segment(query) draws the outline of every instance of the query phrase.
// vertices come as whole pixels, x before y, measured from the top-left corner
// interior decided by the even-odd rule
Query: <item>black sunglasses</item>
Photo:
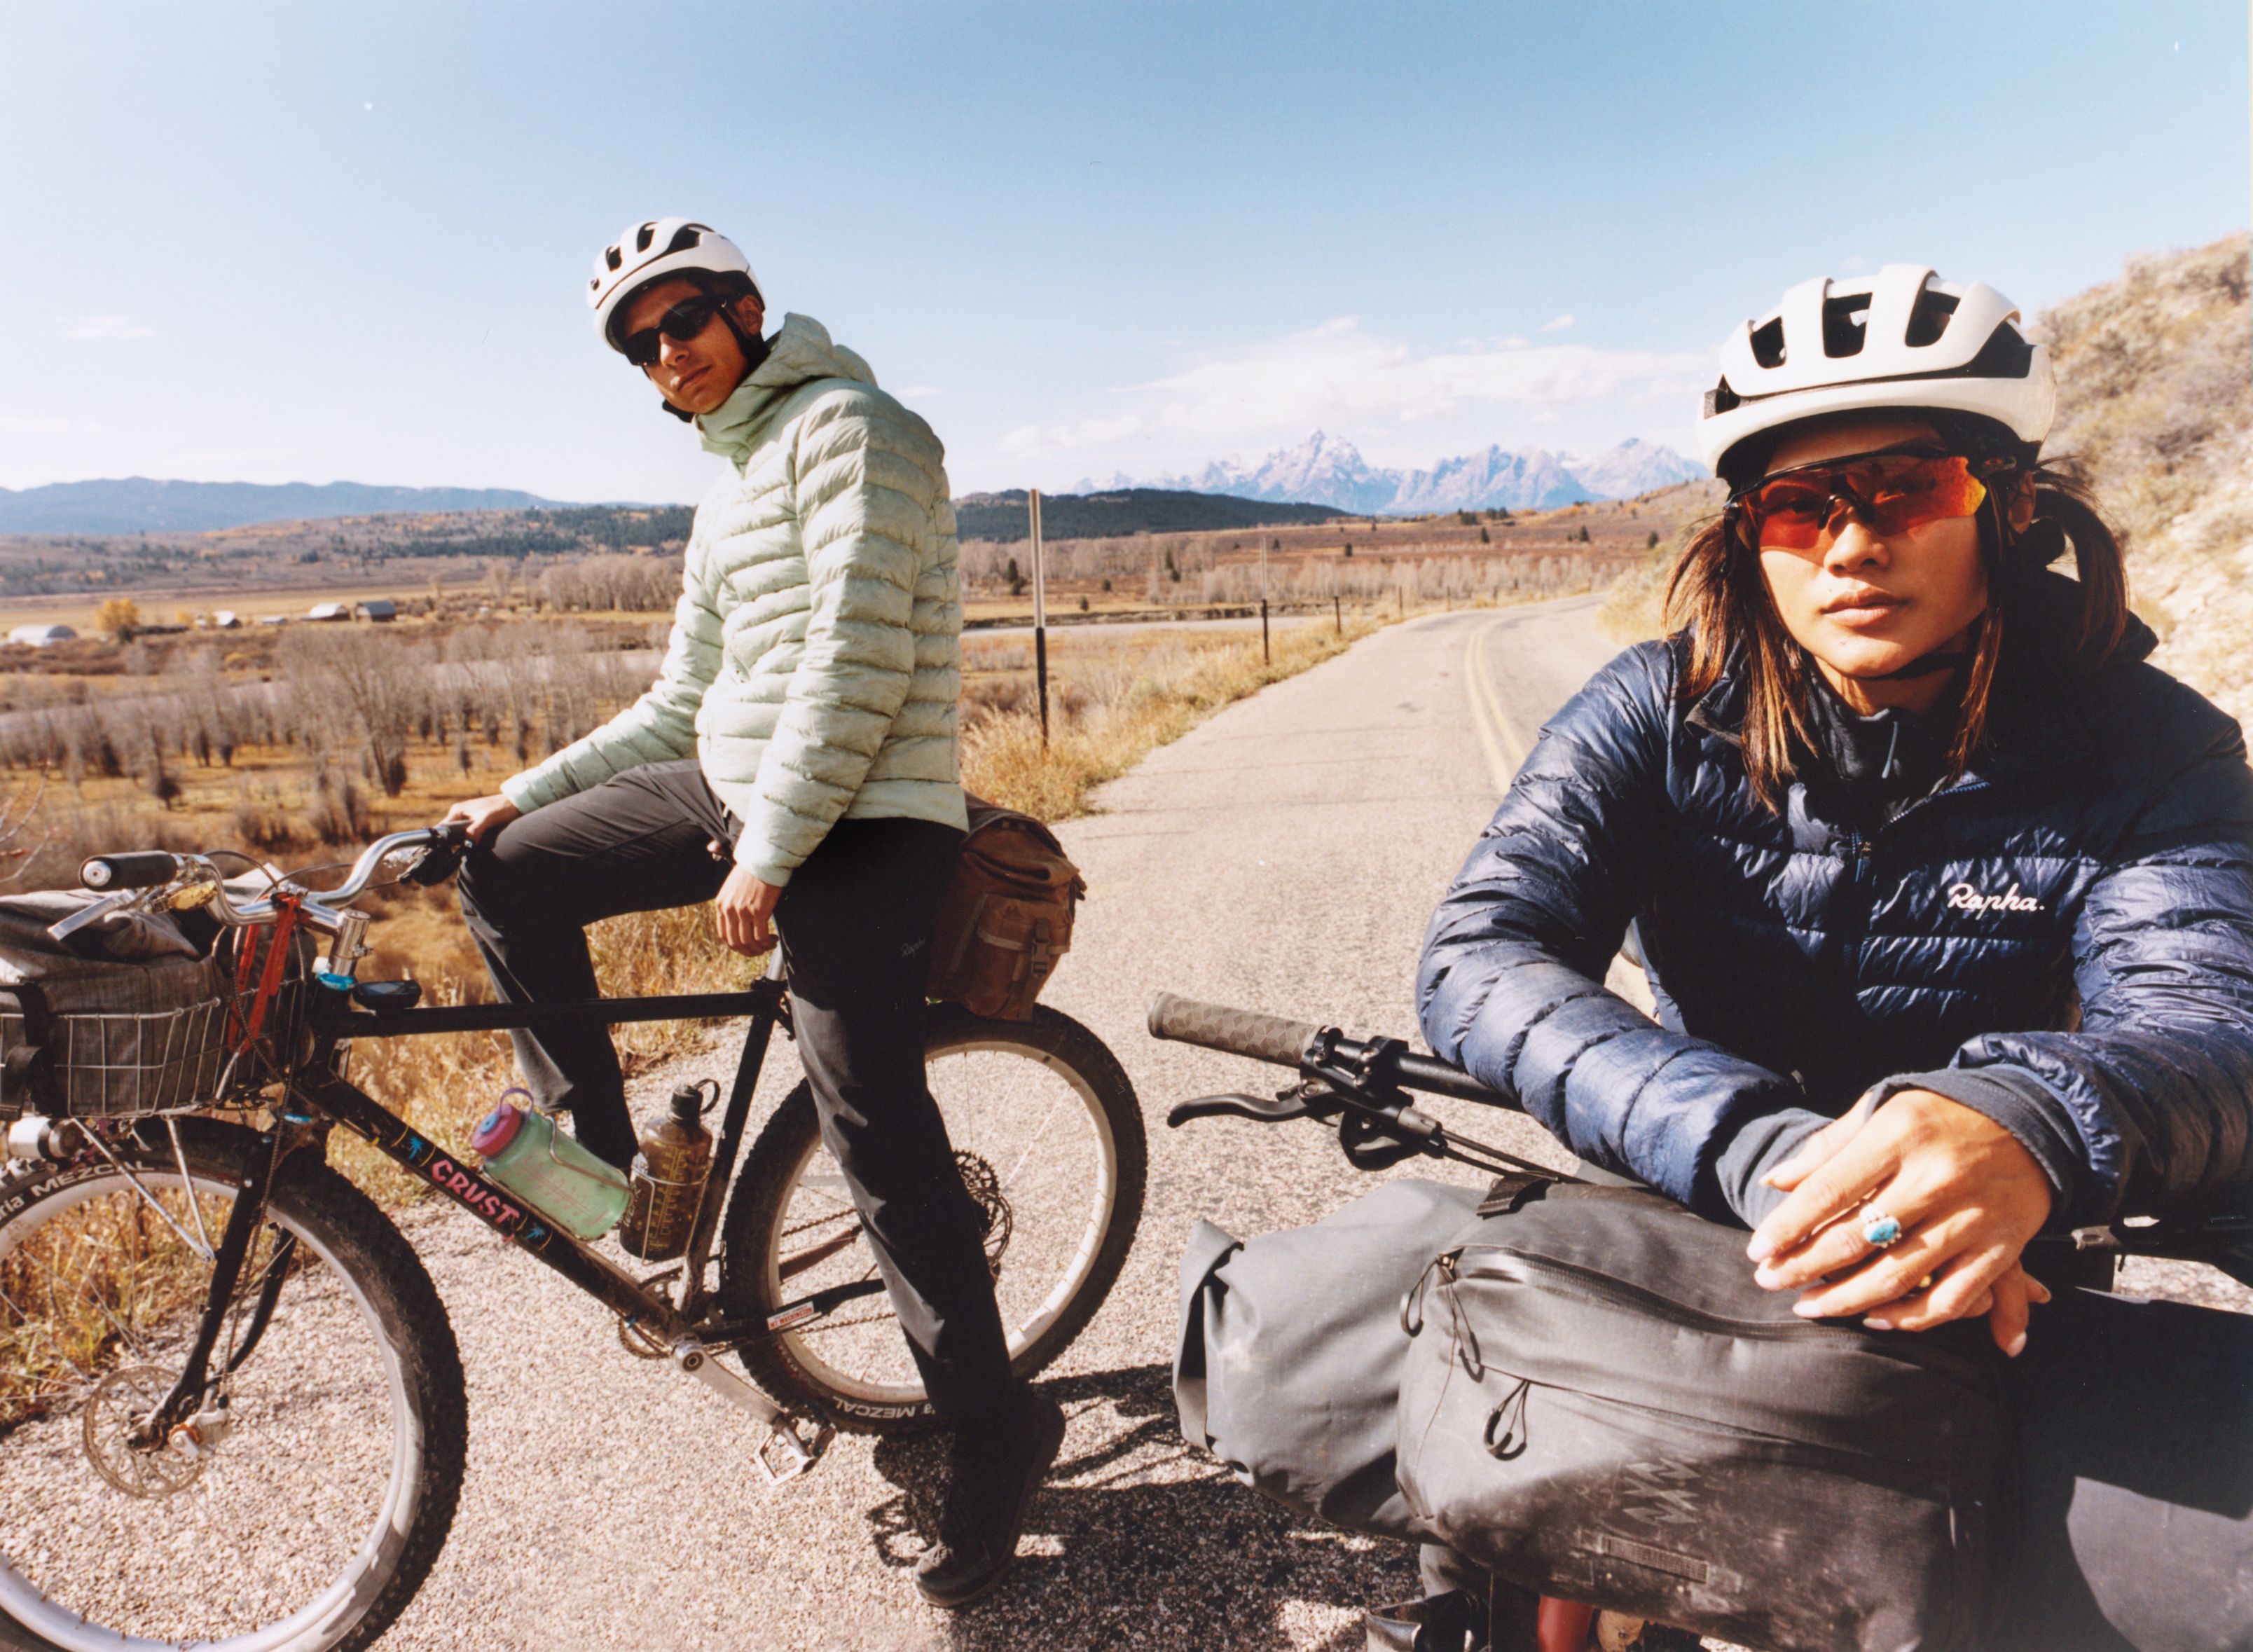
[[[661,316],[656,324],[625,336],[620,342],[620,349],[630,363],[644,369],[660,359],[662,348],[661,335],[678,343],[687,344],[701,333],[730,300],[721,296],[704,294],[684,300]]]

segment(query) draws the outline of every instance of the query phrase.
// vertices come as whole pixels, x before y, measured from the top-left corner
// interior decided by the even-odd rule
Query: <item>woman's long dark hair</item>
[[[1977,521],[1989,577],[1989,606],[1977,622],[1971,659],[1958,700],[1944,785],[1959,779],[1984,742],[1995,678],[2010,623],[2014,588],[2024,587],[2070,545],[2082,596],[2078,621],[2057,663],[2070,672],[2087,673],[2102,665],[2119,642],[2128,617],[2126,580],[2120,540],[2098,512],[2079,467],[2068,460],[2021,461],[1986,479],[1990,498]],[[1764,805],[1779,812],[1794,770],[1793,749],[1816,746],[1806,704],[1813,666],[1775,611],[1754,548],[1742,537],[1738,513],[1728,511],[1701,524],[1678,560],[1669,580],[1664,607],[1669,628],[1687,641],[1688,663],[1679,693],[1691,701],[1712,689],[1733,658],[1746,694],[1740,745],[1751,785]],[[2006,513],[2021,477],[2031,477],[2035,512],[2028,527],[2013,533]],[[1953,430],[1945,430],[1954,445],[1976,447]]]

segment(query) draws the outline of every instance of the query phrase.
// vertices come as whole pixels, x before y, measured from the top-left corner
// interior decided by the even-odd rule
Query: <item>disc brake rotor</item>
[[[1009,1204],[1001,1189],[999,1176],[984,1158],[966,1151],[956,1150],[955,1159],[964,1186],[978,1211],[989,1272],[998,1279],[1001,1270],[1001,1258],[1012,1236],[1013,1216]]]
[[[102,1379],[91,1392],[82,1418],[83,1447],[94,1471],[112,1487],[136,1498],[152,1499],[175,1495],[198,1481],[209,1460],[210,1451],[198,1442],[190,1428],[180,1429],[162,1446],[143,1449],[132,1444],[130,1432],[165,1399],[179,1374],[159,1367],[144,1365],[119,1368]]]

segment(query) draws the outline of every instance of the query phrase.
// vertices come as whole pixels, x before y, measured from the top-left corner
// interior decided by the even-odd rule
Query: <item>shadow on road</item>
[[[1179,1435],[1167,1367],[1154,1364],[1053,1379],[1041,1384],[1075,1419],[1064,1456],[1031,1509],[1019,1565],[990,1599],[948,1620],[932,1643],[980,1652],[1140,1646],[1198,1652],[1295,1647],[1345,1652],[1364,1643],[1357,1622],[1322,1633],[1319,1621],[1414,1591],[1414,1558],[1405,1547],[1353,1537],[1294,1517],[1228,1476],[1208,1455],[1190,1450]],[[876,1471],[900,1492],[868,1511],[871,1544],[885,1566],[905,1571],[934,1530],[945,1443],[942,1438],[882,1442],[872,1455]],[[1082,1443],[1090,1412],[1106,1425],[1092,1449]]]

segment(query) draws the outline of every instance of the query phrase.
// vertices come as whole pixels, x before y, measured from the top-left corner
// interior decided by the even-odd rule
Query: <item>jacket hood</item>
[[[855,352],[834,342],[825,327],[813,318],[791,313],[771,341],[769,354],[719,408],[695,419],[703,447],[739,466],[773,420],[777,409],[802,385],[821,380],[846,380],[877,387],[872,369]]]

